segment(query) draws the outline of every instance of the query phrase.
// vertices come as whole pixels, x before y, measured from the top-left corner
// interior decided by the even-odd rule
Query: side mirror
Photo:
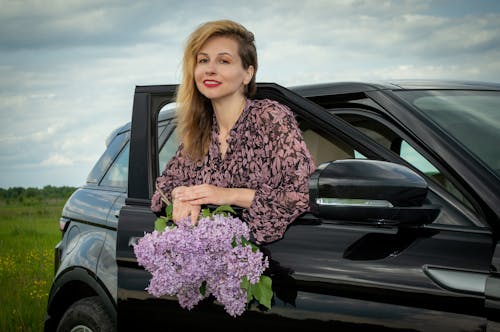
[[[414,226],[432,223],[441,211],[437,205],[424,204],[428,189],[426,180],[407,167],[397,164],[383,161],[360,159],[347,159],[325,163],[319,166],[310,178],[310,205],[312,213],[317,217],[367,225]]]

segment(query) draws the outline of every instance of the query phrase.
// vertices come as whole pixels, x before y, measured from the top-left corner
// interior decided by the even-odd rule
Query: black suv
[[[181,308],[174,297],[155,298],[145,291],[151,276],[137,264],[132,245],[146,232],[152,231],[156,217],[149,208],[156,176],[177,149],[173,100],[176,86],[136,86],[131,122],[115,130],[106,141],[107,148],[88,176],[87,183],[76,191],[65,205],[60,222],[63,236],[55,251],[55,274],[47,309],[46,330],[73,331],[137,330],[152,331],[194,327],[206,329],[260,330],[413,331],[500,331],[500,88],[499,84],[459,82],[427,82],[407,81],[394,84],[342,83],[302,86],[287,89],[275,84],[259,83],[257,98],[271,98],[289,106],[295,113],[304,137],[318,167],[310,181],[311,211],[302,215],[288,228],[283,239],[260,246],[270,259],[269,274],[273,281],[272,309],[268,310],[252,303],[241,317],[231,318],[219,303],[209,298],[190,311]]]

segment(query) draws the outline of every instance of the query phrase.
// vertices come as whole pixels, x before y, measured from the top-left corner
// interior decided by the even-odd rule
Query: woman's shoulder
[[[289,107],[277,101],[270,99],[253,99],[250,106],[251,110],[250,115],[251,113],[252,120],[257,124],[261,124],[282,123],[283,121],[287,121],[287,119],[293,118],[293,113]]]

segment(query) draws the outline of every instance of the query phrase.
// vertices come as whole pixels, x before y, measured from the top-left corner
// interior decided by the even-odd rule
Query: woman
[[[157,179],[151,207],[154,212],[160,213],[163,207],[162,196],[173,202],[173,222],[189,217],[195,224],[203,204],[239,206],[243,208],[242,219],[247,222],[256,241],[260,243],[275,241],[282,237],[288,225],[300,214],[308,209],[308,180],[315,167],[310,154],[302,138],[293,114],[286,106],[271,100],[249,100],[256,90],[257,57],[253,34],[237,23],[229,20],[206,22],[193,32],[187,42],[183,60],[183,77],[177,93],[178,134],[181,142],[176,154],[167,164],[162,174]]]

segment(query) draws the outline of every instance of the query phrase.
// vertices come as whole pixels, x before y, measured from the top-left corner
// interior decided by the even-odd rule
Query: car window
[[[472,208],[472,205],[462,193],[431,163],[407,142],[383,123],[367,116],[358,114],[346,113],[337,114],[368,136],[380,144],[396,153],[420,170],[423,174],[439,184],[445,190],[464,203],[464,206]],[[357,151],[350,145],[340,140],[326,135],[317,128],[310,127],[305,122],[298,119],[300,127],[302,131],[304,139],[312,155],[317,166],[324,162],[343,159],[366,159],[366,157]],[[456,205],[437,194],[432,191],[429,191],[428,199],[433,203],[442,207],[441,213],[434,223],[444,225],[470,227],[483,227],[480,221],[474,216],[473,209],[465,209],[457,210]]]
[[[464,91],[430,90],[428,91],[401,91],[396,93],[417,108],[445,132],[452,137],[472,154],[500,177],[500,158],[498,146],[491,143],[500,141],[500,91]]]
[[[453,182],[409,143],[383,123],[371,117],[365,116],[358,114],[344,114],[337,114],[350,123],[368,136],[369,136],[380,144],[396,153],[409,163],[419,170],[431,180],[435,182],[469,208],[474,209],[472,204],[467,198],[453,183]]]
[[[445,176],[431,163],[417,151],[409,144],[405,141],[402,140],[400,148],[400,156],[418,169],[428,177],[433,180],[439,184],[448,192],[458,199],[467,206],[473,210],[473,207],[469,200],[465,197],[449,179]]]
[[[130,135],[130,131],[126,131],[128,132],[121,133],[115,136],[111,141],[103,154],[97,162],[89,174],[87,178],[87,183],[93,183],[97,184],[112,162],[117,154],[123,147],[125,143],[129,141]]]
[[[400,156],[418,169],[426,175],[430,177],[440,174],[439,170],[426,159],[417,151],[409,144],[405,141],[402,140],[400,148]]]
[[[130,131],[117,135],[110,143],[107,149],[96,164],[90,174],[88,178],[87,182],[92,183],[97,183],[100,177],[103,179],[99,182],[100,186],[114,187],[122,189],[126,189],[128,185],[128,173],[129,151],[129,147]],[[160,143],[165,138],[165,134],[168,123],[167,122],[163,122],[158,125],[158,139]],[[101,175],[105,172],[104,177]],[[118,151],[119,155],[117,156]]]
[[[303,138],[311,154],[316,167],[323,163],[336,160],[357,158],[360,155],[357,155],[353,147],[344,142],[329,136],[312,127],[305,121],[297,117],[297,119]]]
[[[177,136],[174,131],[171,131],[170,134],[167,139],[163,145],[160,149],[159,156],[159,170],[161,173],[164,169],[166,165],[175,154],[177,150],[178,146],[178,140]]]
[[[129,146],[128,142],[116,159],[111,167],[109,168],[104,177],[101,181],[100,185],[105,186],[115,187],[126,188],[128,183],[128,174],[129,152]]]

